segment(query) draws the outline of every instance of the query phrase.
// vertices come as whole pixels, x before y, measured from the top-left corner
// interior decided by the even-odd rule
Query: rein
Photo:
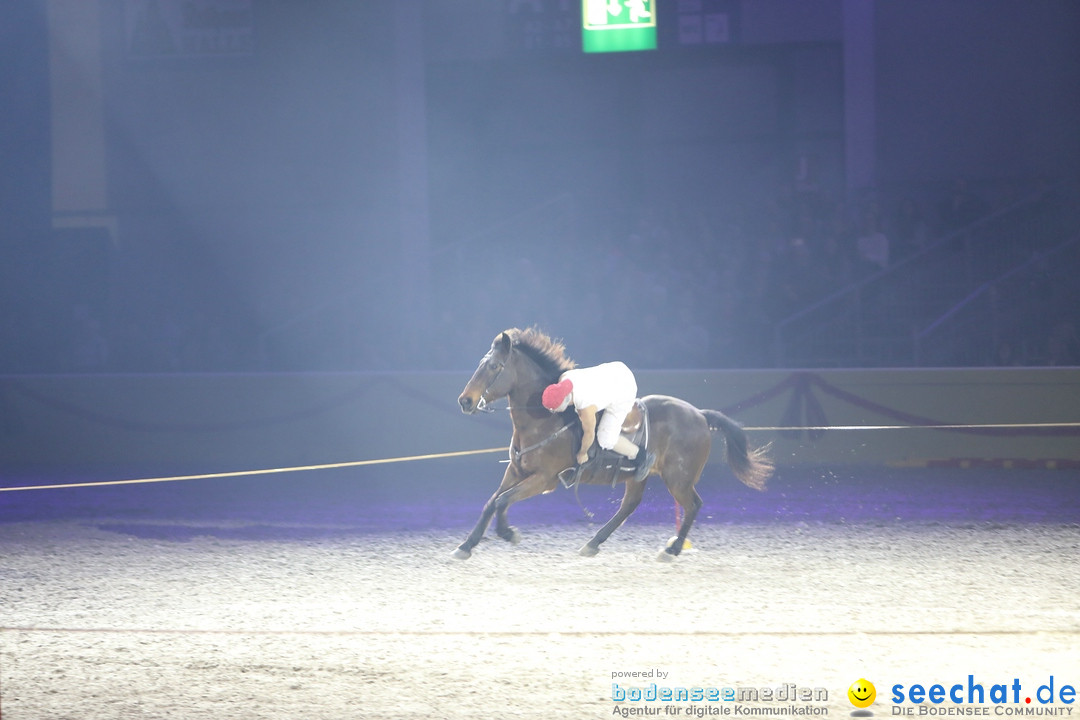
[[[510,447],[511,461],[520,461],[521,458],[528,453],[541,448],[547,445],[553,441],[567,430],[573,427],[574,423],[572,422],[563,426],[542,440],[519,450],[515,448]]]
[[[580,422],[575,412],[572,419],[540,441],[519,449],[512,446],[509,449],[509,455],[508,462],[513,463],[519,463],[523,457],[529,453],[540,449],[548,445]],[[499,379],[509,363],[507,362],[501,364],[494,376],[486,385],[477,402],[476,410],[489,413],[494,411],[486,400],[486,395]],[[583,505],[578,494],[578,488],[579,484],[575,482],[573,486],[575,499],[589,521],[593,519],[594,514]],[[561,472],[558,476],[561,482],[566,485]],[[481,362],[486,361],[490,356],[490,352]],[[514,410],[511,406],[507,410]]]

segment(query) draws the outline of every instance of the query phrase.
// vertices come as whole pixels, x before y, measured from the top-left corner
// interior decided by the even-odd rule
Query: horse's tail
[[[720,430],[726,439],[726,458],[737,478],[748,487],[758,490],[764,490],[768,479],[774,470],[773,462],[767,456],[769,445],[749,451],[746,433],[740,425],[724,414],[715,410],[702,410],[711,430]]]

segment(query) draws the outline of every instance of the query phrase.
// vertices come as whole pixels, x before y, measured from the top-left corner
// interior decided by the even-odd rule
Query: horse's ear
[[[511,338],[508,332],[504,331],[493,341],[492,349],[504,353],[509,353],[512,343]]]

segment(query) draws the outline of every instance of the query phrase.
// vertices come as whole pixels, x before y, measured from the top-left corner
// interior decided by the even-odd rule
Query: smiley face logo
[[[873,704],[876,698],[876,690],[873,684],[865,679],[861,678],[852,684],[848,690],[848,697],[853,706],[860,708],[866,708]]]

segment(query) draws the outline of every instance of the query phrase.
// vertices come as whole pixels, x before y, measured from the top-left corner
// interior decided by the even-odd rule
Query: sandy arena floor
[[[805,477],[780,478],[773,495],[743,506],[744,522],[731,513],[704,516],[692,534],[695,549],[668,565],[654,559],[673,529],[662,490],[591,559],[575,552],[592,534],[568,492],[512,514],[524,537],[518,547],[489,539],[465,562],[449,558],[485,499],[474,488],[438,497],[400,528],[404,499],[383,496],[362,511],[335,514],[343,499],[318,487],[326,502],[302,505],[285,497],[239,506],[234,495],[184,505],[193,487],[126,492],[126,502],[81,490],[21,510],[8,493],[0,517],[0,711],[5,720],[145,718],[607,718],[628,707],[655,709],[663,717],[688,717],[732,702],[614,702],[613,686],[824,688],[828,699],[811,703],[743,702],[743,709],[799,705],[833,717],[851,715],[846,688],[862,676],[877,685],[876,717],[894,714],[889,689],[895,684],[1003,683],[1019,679],[1027,696],[1046,683],[1080,685],[1080,527],[1073,522],[1076,491],[1053,495],[1068,476],[1038,477],[1023,508],[1008,491],[1018,476],[989,484],[1001,510],[995,518],[985,495],[973,494],[971,475],[954,499],[973,497],[964,510],[916,518],[900,503],[876,503],[873,512],[843,506],[846,488],[797,514]],[[705,498],[713,508],[748,498],[726,485]],[[593,489],[582,496],[606,519],[611,498]],[[653,672],[652,677],[612,677],[634,671]],[[912,481],[941,486],[941,477]]]

